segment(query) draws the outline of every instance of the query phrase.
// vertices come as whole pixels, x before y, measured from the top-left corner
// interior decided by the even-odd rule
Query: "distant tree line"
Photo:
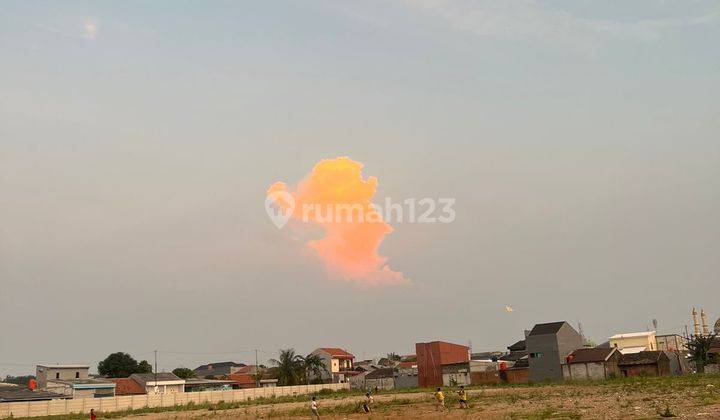
[[[7,375],[3,381],[4,382],[14,384],[21,386],[27,386],[29,382],[29,380],[34,379],[35,379],[35,375],[15,376]]]

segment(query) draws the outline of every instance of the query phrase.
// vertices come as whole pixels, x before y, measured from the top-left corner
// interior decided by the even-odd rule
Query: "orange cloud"
[[[393,231],[392,227],[382,220],[382,216],[374,209],[370,201],[374,197],[378,181],[376,177],[369,177],[364,181],[361,172],[363,165],[346,157],[319,161],[306,178],[299,183],[294,191],[290,191],[285,183],[277,182],[268,189],[267,194],[282,192],[290,194],[295,201],[293,209],[283,200],[278,200],[277,205],[291,212],[290,217],[323,227],[325,235],[322,239],[311,241],[307,244],[324,263],[328,273],[332,276],[369,285],[401,284],[410,282],[401,273],[391,270],[386,263],[386,258],[378,254],[378,248],[385,236]]]

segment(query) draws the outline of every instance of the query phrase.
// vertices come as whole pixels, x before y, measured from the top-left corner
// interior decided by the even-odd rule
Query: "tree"
[[[195,376],[194,371],[188,368],[182,367],[178,367],[172,371],[172,373],[182,379],[187,379],[192,378]]]
[[[291,386],[299,383],[301,376],[302,368],[294,349],[290,348],[291,349],[280,350],[279,357],[278,359],[272,359],[269,361],[277,366],[278,383],[282,386]]]
[[[393,352],[387,354],[387,359],[388,359],[392,361],[401,361],[401,356],[396,354]]]
[[[98,364],[98,373],[102,376],[119,378],[122,377],[127,377],[135,373],[151,373],[152,369],[149,363],[144,360],[139,364],[129,353],[117,352],[111,354],[105,359]]]
[[[142,360],[138,365],[138,371],[135,373],[151,373],[153,372],[152,367],[152,365],[146,360]]]
[[[691,361],[695,362],[698,374],[704,372],[704,367],[708,360],[708,352],[716,337],[716,334],[710,334],[705,336],[699,335],[694,336],[688,341],[687,345]]]
[[[329,373],[325,364],[323,360],[319,355],[314,354],[310,354],[304,357],[300,356],[296,356],[297,361],[303,375],[304,381],[306,384],[310,383],[309,380],[310,373],[312,373],[312,376],[317,379],[322,377],[323,373]]]

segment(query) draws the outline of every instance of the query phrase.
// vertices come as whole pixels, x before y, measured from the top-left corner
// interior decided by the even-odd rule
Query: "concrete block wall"
[[[264,397],[302,395],[310,394],[325,389],[339,390],[344,389],[349,389],[349,384],[345,383],[305,385],[283,387],[253,388],[236,390],[177,393],[171,394],[121,396],[101,398],[89,398],[28,402],[6,403],[0,403],[0,418],[17,417],[31,417],[77,413],[89,413],[91,409],[104,412],[111,412],[132,409],[141,409],[145,407],[169,407],[177,405],[185,405],[191,402],[198,404],[206,402],[215,403],[222,401],[229,402],[235,402]]]

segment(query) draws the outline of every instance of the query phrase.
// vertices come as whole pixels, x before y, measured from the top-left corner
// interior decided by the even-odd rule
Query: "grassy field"
[[[325,392],[316,394],[322,417],[336,419],[369,418],[439,418],[556,419],[595,419],[688,417],[713,419],[720,418],[720,375],[690,375],[674,377],[646,378],[629,378],[598,382],[570,382],[519,386],[468,387],[470,409],[460,409],[454,389],[446,388],[446,410],[442,412],[436,410],[430,389],[384,392],[376,395],[372,415],[361,414],[362,392]],[[98,418],[128,418],[141,417],[146,420],[218,418],[309,418],[309,396],[262,399],[235,403],[203,404],[112,413],[99,413]],[[87,419],[87,414],[47,417],[38,419],[66,420]]]

